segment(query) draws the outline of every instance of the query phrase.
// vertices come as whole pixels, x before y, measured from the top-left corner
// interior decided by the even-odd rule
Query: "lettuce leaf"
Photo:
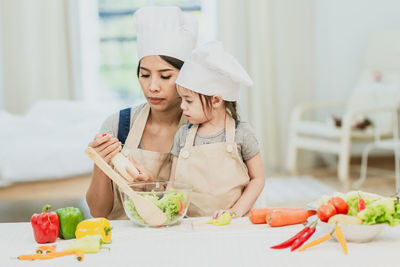
[[[388,198],[384,198],[376,201],[369,205],[363,210],[358,213],[357,217],[363,220],[363,224],[369,225],[374,224],[379,224],[384,223],[388,224],[392,226],[396,225],[395,216],[397,216],[395,213],[395,203],[392,199]]]
[[[358,212],[358,199],[363,198],[365,202],[366,207],[367,207],[376,201],[383,198],[380,196],[363,192],[361,191],[352,191],[347,193],[345,199],[349,207],[347,215],[353,216],[357,216]]]
[[[181,217],[178,213],[180,209],[180,205],[179,201],[180,199],[185,206],[187,206],[186,195],[184,192],[177,192],[172,188],[163,194],[164,195],[159,199],[157,192],[152,191],[152,194],[142,194],[142,196],[150,200],[163,211],[167,218],[166,224],[172,223]],[[124,205],[127,212],[136,220],[143,225],[147,225],[137,212],[133,202],[130,198],[129,200],[124,201]]]

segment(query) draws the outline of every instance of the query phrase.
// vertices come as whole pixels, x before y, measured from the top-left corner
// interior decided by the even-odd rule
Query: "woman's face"
[[[146,56],[141,59],[139,73],[139,82],[146,98],[152,109],[163,111],[179,107],[180,103],[180,99],[176,90],[175,83],[179,70],[168,63],[158,56]]]

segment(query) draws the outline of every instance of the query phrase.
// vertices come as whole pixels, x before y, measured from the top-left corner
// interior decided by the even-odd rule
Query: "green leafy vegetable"
[[[152,191],[152,194],[143,194],[142,196],[150,200],[157,206],[162,210],[167,217],[167,220],[165,224],[169,224],[174,222],[182,216],[184,216],[179,214],[181,207],[180,200],[184,204],[185,208],[187,206],[186,195],[184,192],[176,192],[173,188],[164,193],[163,197],[159,199],[156,192]],[[125,207],[129,214],[134,218],[140,223],[144,225],[147,225],[137,212],[133,201],[129,199],[124,202]]]
[[[370,205],[366,205],[366,208],[358,213],[357,217],[363,220],[363,224],[371,225],[372,224],[377,224],[386,223],[392,226],[396,225],[394,217],[395,213],[395,207],[393,199],[388,198],[384,198],[376,201]]]

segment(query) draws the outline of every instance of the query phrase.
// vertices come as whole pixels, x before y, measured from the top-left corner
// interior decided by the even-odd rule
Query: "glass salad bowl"
[[[141,196],[150,200],[158,207],[160,208],[167,218],[166,222],[162,226],[172,225],[177,223],[186,215],[190,202],[190,195],[192,190],[192,186],[187,184],[174,182],[144,182],[142,183],[130,183],[129,186]],[[135,205],[128,195],[121,191],[123,206],[126,214],[131,221],[138,225],[149,227],[151,226],[143,220],[136,210]]]

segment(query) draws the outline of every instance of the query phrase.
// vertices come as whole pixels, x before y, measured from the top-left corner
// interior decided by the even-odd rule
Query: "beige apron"
[[[228,209],[232,207],[240,197],[244,188],[249,182],[249,176],[242,159],[238,153],[237,146],[234,141],[235,133],[235,122],[231,116],[227,115],[225,124],[226,142],[194,146],[195,135],[198,129],[198,125],[193,125],[189,131],[184,148],[180,151],[176,170],[175,181],[190,184],[194,187],[191,196],[191,201],[188,212],[188,216],[211,216],[216,210],[223,209]]]
[[[134,159],[152,172],[159,181],[168,181],[170,177],[170,173],[172,161],[172,157],[171,153],[167,153],[144,150],[145,149],[138,149],[150,111],[150,107],[147,103],[140,112],[133,125],[129,133],[124,146],[121,152],[126,156],[132,155]],[[109,219],[128,219],[122,205],[122,197],[117,185],[113,183],[114,200],[113,204],[113,208],[111,212],[107,217]],[[188,121],[182,117],[180,123],[183,124]]]

